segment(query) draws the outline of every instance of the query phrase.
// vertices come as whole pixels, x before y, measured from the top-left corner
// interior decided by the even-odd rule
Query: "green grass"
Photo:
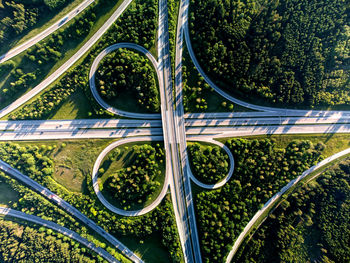
[[[144,239],[136,238],[132,236],[121,236],[117,238],[130,249],[140,256],[144,262],[149,263],[165,263],[172,262],[167,249],[162,243],[161,239],[160,234],[154,232],[153,234]],[[169,194],[165,197],[170,203],[171,199]]]
[[[92,118],[96,117],[97,118],[98,117],[94,115],[94,111],[91,106],[89,101],[84,92],[80,89],[78,89],[78,90],[69,96],[66,101],[64,101],[62,105],[51,114],[48,118],[49,119],[81,119]],[[89,111],[93,115],[89,116]]]
[[[66,41],[62,50],[60,51],[64,56],[56,63],[54,65],[50,64],[44,64],[41,70],[42,74],[37,76],[37,79],[30,86],[27,90],[21,90],[11,95],[11,99],[4,101],[0,101],[0,108],[5,107],[18,98],[23,95],[34,87],[47,77],[57,70],[61,66],[81,48],[99,29],[106,21],[111,15],[121,4],[124,0],[118,0],[117,4],[111,1],[106,4],[101,8],[95,10],[95,15],[99,18],[92,28],[90,32],[86,37],[77,39],[74,38],[70,41]],[[20,67],[24,72],[31,71],[37,66],[31,63],[21,63],[24,58],[25,52],[24,52],[12,59],[16,63],[16,68]],[[1,83],[1,89],[5,88],[13,80],[10,78],[6,81]],[[64,30],[70,25],[76,21],[72,20],[61,28]],[[35,98],[41,94],[39,94],[33,98]],[[79,14],[80,17],[83,14]]]
[[[126,90],[121,93],[118,93],[117,97],[113,99],[109,100],[104,99],[106,103],[107,103],[111,106],[116,108],[117,109],[135,113],[151,113],[136,101],[138,100],[135,97],[135,93],[130,90]]]
[[[346,149],[350,147],[350,135],[348,134],[294,134],[292,135],[264,135],[244,137],[240,137],[238,138],[253,139],[259,139],[268,138],[276,140],[276,147],[280,148],[284,148],[290,143],[294,140],[310,140],[314,144],[321,142],[327,146],[323,152],[323,156],[326,157],[330,156],[336,153]],[[224,143],[231,138],[225,138],[218,140]]]
[[[112,204],[119,208],[123,208],[124,206],[128,206],[128,210],[135,210],[143,208],[151,204],[159,195],[162,189],[165,179],[165,166],[164,162],[160,166],[161,170],[161,174],[154,179],[161,184],[157,189],[145,202],[141,204],[135,203],[121,204],[107,191],[103,191],[103,185],[107,179],[121,169],[132,165],[134,160],[135,156],[134,152],[132,148],[136,145],[146,145],[144,144],[155,146],[158,142],[136,142],[123,145],[111,151],[105,158],[102,163],[101,167],[106,171],[99,177],[98,182],[100,186],[101,191],[105,198]],[[116,161],[111,162],[108,157],[117,152],[116,151],[120,151]]]
[[[115,140],[107,139],[92,139],[90,140],[69,140],[65,141],[61,140],[53,141],[28,141],[14,142],[17,144],[24,145],[31,145],[42,146],[40,145],[52,146],[56,145],[57,147],[50,152],[48,156],[53,159],[55,171],[53,175],[54,180],[71,192],[77,192],[89,195],[90,194],[87,189],[86,180],[87,176],[91,176],[92,169],[95,161],[100,152],[112,142]],[[162,245],[160,233],[155,233],[143,239],[133,236],[126,236],[118,235],[117,238],[123,242],[128,247],[142,256],[142,259],[146,262],[171,262],[171,260],[167,248]],[[107,243],[100,236],[93,232],[90,232],[94,237],[102,242]],[[0,205],[1,203],[1,198],[7,195],[2,195],[2,185],[0,182]],[[66,147],[62,147],[62,143],[66,143]],[[62,175],[56,171],[63,171]],[[168,202],[171,196],[167,196]],[[102,207],[99,208],[103,211]],[[119,218],[123,217],[115,216]]]
[[[77,192],[84,193],[86,190],[86,177],[91,175],[92,170],[95,160],[103,149],[113,141],[109,139],[92,139],[90,140],[74,140],[46,141],[24,142],[16,142],[17,144],[24,145],[33,145],[42,146],[40,145],[52,146],[56,145],[57,147],[51,151],[48,157],[52,158],[54,162],[54,170],[53,179],[61,185],[71,192]],[[65,143],[66,147],[62,147],[63,143]]]
[[[16,191],[13,190],[11,186],[5,183],[0,181],[0,206],[3,205],[7,206],[9,202],[14,202],[18,201],[19,197]]]

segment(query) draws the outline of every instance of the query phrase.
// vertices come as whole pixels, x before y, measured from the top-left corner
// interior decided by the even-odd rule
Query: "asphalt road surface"
[[[83,214],[77,209],[49,190],[27,176],[23,174],[18,170],[12,167],[8,164],[0,160],[0,169],[33,189],[50,200],[57,205],[67,212],[72,215],[104,238],[119,250],[127,257],[134,262],[143,262],[140,258],[114,237],[99,226],[93,221]]]
[[[5,216],[9,216],[17,218],[37,224],[54,230],[66,236],[75,240],[88,248],[92,250],[99,255],[104,258],[109,262],[114,263],[121,263],[106,251],[100,247],[96,247],[95,244],[82,237],[77,233],[53,222],[45,220],[39,217],[21,212],[10,208],[0,207],[0,214]]]
[[[32,46],[36,44],[66,24],[79,14],[87,7],[96,0],[85,0],[79,5],[62,18],[51,26],[41,32],[30,39],[24,43],[15,47],[4,54],[0,56],[0,64],[14,57]]]

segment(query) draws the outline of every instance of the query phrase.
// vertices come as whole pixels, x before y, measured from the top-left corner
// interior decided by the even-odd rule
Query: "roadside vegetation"
[[[330,168],[315,180],[299,188],[286,199],[284,199],[259,228],[247,244],[239,250],[232,262],[347,262],[350,258],[349,236],[350,214],[350,190],[349,186],[350,180],[350,161],[348,159]]]
[[[70,4],[73,0],[41,0],[37,1],[15,0],[14,1],[8,0],[2,0],[0,4],[0,52],[1,54],[8,50],[14,43],[28,34],[33,29],[47,22],[57,14],[61,10]]]
[[[263,0],[243,1],[237,1],[191,0],[189,20],[190,32],[194,50],[204,70],[219,86],[234,95],[254,103],[273,105],[307,107],[332,107],[349,109],[348,105],[350,101],[349,62],[349,47],[350,28],[349,5],[342,0],[292,0],[270,1]]]
[[[322,153],[325,147],[322,143],[314,144],[306,140],[299,140],[293,141],[284,148],[277,148],[275,142],[269,139],[231,139],[225,142],[233,154],[235,159],[235,170],[231,180],[220,189],[211,191],[199,190],[195,197],[195,201],[199,232],[203,258],[203,262],[224,262],[229,251],[234,241],[257,210],[285,185],[310,167],[323,159]]]
[[[85,262],[89,263],[102,262],[106,262],[105,260],[81,244],[59,233],[57,233],[50,229],[43,227],[21,222],[17,223],[18,222],[6,221],[10,218],[1,219],[2,215],[0,218],[0,240],[1,244],[0,249],[0,257],[3,262]]]
[[[30,214],[40,217],[46,220],[52,221],[76,232],[85,238],[99,246],[104,248],[116,258],[122,260],[122,262],[129,262],[103,239],[85,226],[80,224],[77,220],[39,194],[4,173],[0,170],[0,184],[2,192],[0,196],[0,205],[8,207]],[[56,149],[55,144],[39,146],[33,145],[22,145],[6,143],[1,143],[0,152],[0,159],[12,165],[18,164],[17,168],[21,169],[23,173],[31,174],[33,179],[44,178],[52,184],[58,185],[53,181],[51,177],[41,170],[51,169],[53,163],[51,159],[43,156],[51,153]]]
[[[194,175],[200,182],[207,184],[214,184],[219,182],[223,179],[228,175],[229,167],[229,158],[226,152],[218,146],[214,145],[210,145],[197,143],[188,143],[188,152],[190,160],[191,168]]]
[[[260,135],[256,136],[242,137],[245,139],[258,139],[258,140],[267,138],[273,140],[277,148],[285,148],[292,142],[296,140],[301,140],[305,141],[305,140],[309,141],[315,145],[319,143],[326,146],[323,151],[322,154],[325,158],[335,154],[348,148],[350,148],[350,138],[349,134],[343,134],[337,133],[339,134],[294,134],[272,135]],[[219,139],[223,144],[229,139]]]
[[[0,106],[5,107],[26,92],[34,87],[60,66],[77,51],[80,46],[94,32],[98,30],[98,25],[102,22],[107,19],[106,14],[108,14],[121,4],[121,2],[115,3],[104,0],[99,0],[93,3],[74,19],[60,29],[56,31],[48,37],[12,59],[0,65],[0,68],[5,67],[10,67],[7,65],[12,65],[12,71],[7,71],[0,83]]]
[[[160,143],[154,144],[146,144],[126,146],[117,148],[107,155],[99,170],[101,178],[100,188],[104,196],[113,204],[122,209],[131,210],[141,209],[151,203],[159,194],[163,186],[165,174],[164,153]]]
[[[100,64],[96,74],[96,83],[97,89],[102,98],[109,104],[114,106],[119,109],[134,112],[160,112],[160,105],[159,92],[157,86],[158,81],[155,70],[147,57],[137,52],[125,49],[119,49],[105,56]]]
[[[167,1],[168,15],[168,20],[169,40],[169,47],[171,59],[172,71],[172,75],[174,81],[175,78],[175,61],[176,45],[176,41],[177,27],[178,19],[179,7],[180,1],[173,0],[169,0]]]
[[[183,98],[184,108],[185,112],[195,113],[200,112],[222,112],[245,111],[250,111],[249,109],[242,107],[231,102],[225,99],[220,95],[213,90],[205,81],[201,76],[195,67],[189,55],[188,51],[186,47],[184,47],[183,54]]]
[[[62,78],[50,87],[44,92],[29,103],[25,104],[22,108],[9,115],[9,119],[42,119],[54,115],[56,111],[60,110],[70,95],[79,91],[83,91],[92,108],[88,113],[88,117],[107,117],[111,115],[100,107],[94,99],[90,90],[88,77],[91,65],[95,57],[104,49],[113,44],[120,42],[131,42],[143,46],[147,49],[154,45],[157,25],[157,18],[158,2],[149,0],[143,1],[137,0],[132,2],[126,11],[122,14],[90,52],[85,55],[76,65],[65,73]],[[31,117],[34,112],[38,113]]]
[[[0,159],[17,168],[25,174],[51,190],[67,201],[93,220],[107,231],[118,238],[127,239],[131,249],[137,251],[145,261],[155,262],[151,260],[158,258],[157,254],[166,255],[159,259],[159,262],[182,262],[182,252],[177,230],[171,202],[169,197],[166,197],[160,205],[152,211],[144,216],[134,217],[121,217],[111,212],[102,205],[97,198],[92,187],[91,174],[93,163],[100,151],[95,149],[91,153],[89,149],[94,147],[93,144],[79,146],[76,142],[72,142],[75,146],[70,146],[70,142],[59,144],[52,142],[47,143],[39,142],[35,143],[25,142],[20,143],[3,143],[0,148]],[[67,162],[67,166],[73,171],[80,169],[83,176],[81,180],[83,188],[80,192],[73,192],[57,183],[54,179],[57,175],[55,172],[56,158],[60,158],[63,163],[65,153],[72,163]],[[35,211],[48,215],[51,215],[47,211],[54,211],[58,208],[53,209],[47,205],[48,201],[42,197],[39,196],[43,202],[37,202],[40,204],[29,204],[27,201],[23,206],[26,212],[30,212],[30,207],[35,207]],[[31,191],[27,198],[31,201],[31,196],[38,196],[34,192],[23,186],[14,180],[8,179],[17,187],[21,187],[22,191]],[[161,241],[161,244],[144,244],[148,238]],[[100,149],[104,148],[108,141],[104,140],[98,140]],[[87,162],[84,163],[84,152],[81,147],[85,148],[86,152],[89,152]],[[12,207],[18,206],[16,202]],[[70,183],[67,178],[66,184]],[[75,155],[80,155],[80,157],[75,157]],[[74,228],[68,227],[69,228],[76,231]],[[159,238],[154,239],[155,235]]]

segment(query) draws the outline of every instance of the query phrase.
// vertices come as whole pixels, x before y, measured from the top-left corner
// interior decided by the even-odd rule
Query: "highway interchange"
[[[284,109],[258,106],[241,101],[224,92],[212,82],[201,68],[191,46],[188,25],[188,0],[181,0],[177,28],[175,60],[175,87],[173,87],[172,67],[170,55],[167,4],[167,0],[159,0],[158,61],[144,48],[131,43],[118,43],[107,48],[95,58],[90,71],[90,88],[95,99],[104,108],[112,113],[129,119],[63,120],[17,121],[0,121],[0,141],[111,138],[124,138],[113,143],[103,150],[96,161],[92,174],[93,186],[97,196],[107,209],[125,216],[135,216],[144,214],[152,210],[159,204],[170,187],[174,211],[185,262],[202,262],[198,237],[191,187],[191,181],[204,188],[211,189],[222,187],[234,173],[234,158],[226,147],[213,139],[219,138],[274,134],[329,134],[350,132],[350,111],[329,111]],[[138,211],[125,211],[112,206],[103,196],[99,190],[97,179],[98,170],[105,155],[112,149],[125,143],[150,140],[164,141],[166,157],[166,179],[160,195],[150,206]],[[152,63],[157,73],[160,91],[161,105],[161,114],[142,114],[123,111],[110,106],[100,97],[96,89],[94,76],[100,62],[104,56],[119,48],[134,49],[146,55]],[[182,59],[184,37],[190,56],[196,67],[207,83],[217,92],[229,101],[255,111],[227,113],[184,113],[182,98]],[[230,172],[224,180],[215,185],[206,185],[197,180],[192,174],[187,153],[187,141],[204,141],[219,145],[227,152],[230,158]],[[80,212],[55,194],[0,160],[0,169],[21,181],[49,199],[98,233],[134,262],[143,262],[138,256]],[[37,86],[4,109],[0,109],[0,119],[12,112],[45,89],[65,72],[89,50],[124,11],[133,0],[125,0],[106,22],[82,48],[50,76]],[[350,152],[346,150],[325,160],[310,169],[291,182],[272,198],[252,219],[236,241],[227,259],[229,263],[250,228],[267,208],[292,186],[316,169]],[[0,64],[37,43],[76,16],[94,1],[88,0],[72,11],[63,19],[29,41],[0,57]],[[115,262],[111,257],[105,254],[105,258],[111,262]],[[9,215],[13,214],[10,210],[6,210]],[[6,213],[3,208],[0,213]]]

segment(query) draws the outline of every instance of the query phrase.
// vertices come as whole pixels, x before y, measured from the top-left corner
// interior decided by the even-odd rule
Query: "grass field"
[[[348,134],[304,134],[306,135],[300,134],[296,134],[294,135],[273,135],[257,136],[241,137],[239,138],[252,139],[261,139],[266,138],[275,139],[277,148],[285,148],[288,144],[294,140],[310,140],[314,144],[321,142],[327,146],[323,152],[323,156],[326,157],[330,156],[336,153],[346,149],[350,147],[350,135]],[[228,138],[218,140],[224,143],[226,141],[230,139]]]
[[[131,149],[135,145],[144,145],[146,144],[154,146],[157,142],[138,142],[134,143],[126,144],[111,151],[105,158],[101,166],[105,171],[102,175],[98,180],[100,187],[101,191],[106,199],[112,204],[119,208],[123,208],[124,206],[128,206],[128,210],[134,210],[143,208],[150,204],[157,198],[161,191],[164,183],[165,177],[165,167],[164,163],[160,165],[161,169],[161,174],[154,179],[161,184],[157,189],[145,202],[141,204],[135,203],[131,203],[123,205],[121,204],[112,196],[106,191],[103,190],[103,185],[106,180],[115,173],[122,168],[132,165],[135,157],[134,151]],[[117,152],[117,157],[116,161],[111,162],[108,158]]]
[[[70,95],[66,101],[56,110],[51,113],[53,114],[47,118],[49,119],[81,119],[92,118],[96,117],[88,99],[85,94],[81,89],[78,89],[77,91]],[[91,112],[92,116],[89,116],[89,112]]]
[[[17,201],[19,197],[16,191],[14,191],[11,187],[11,186],[6,183],[5,183],[0,180],[0,205],[4,205],[7,206],[9,202],[13,202]]]
[[[138,254],[145,262],[154,263],[166,263],[171,262],[171,258],[167,252],[166,254],[167,248],[163,246],[161,240],[160,235],[153,234],[149,236],[140,243],[140,241],[136,240],[132,236],[128,237],[119,237],[118,239],[130,249]]]
[[[25,142],[16,142],[16,144],[25,145],[36,145],[40,147],[42,145],[50,146],[57,145],[55,149],[50,152],[49,157],[53,159],[55,166],[55,171],[53,175],[54,180],[63,186],[68,190],[72,192],[79,192],[83,193],[85,190],[87,176],[91,176],[91,172],[95,161],[97,157],[104,148],[114,140],[108,139],[96,139],[92,140],[73,140],[47,141]],[[64,143],[67,146],[63,146]]]

